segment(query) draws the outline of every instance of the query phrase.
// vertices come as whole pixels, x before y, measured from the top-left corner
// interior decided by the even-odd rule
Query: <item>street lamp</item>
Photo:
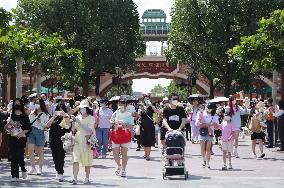
[[[188,78],[187,76],[188,86],[188,96],[192,95],[192,85],[193,87],[192,83],[192,79],[194,72],[194,71],[191,65],[189,65],[187,71],[186,71]]]
[[[118,94],[120,97],[120,91],[121,77],[122,71],[120,67],[115,67],[117,79],[118,81]]]

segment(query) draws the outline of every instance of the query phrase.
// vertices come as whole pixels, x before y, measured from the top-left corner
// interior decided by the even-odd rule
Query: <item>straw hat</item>
[[[80,103],[79,108],[86,108],[86,107],[90,109],[91,109],[90,105],[88,101],[89,100],[84,99],[86,100],[82,100]]]

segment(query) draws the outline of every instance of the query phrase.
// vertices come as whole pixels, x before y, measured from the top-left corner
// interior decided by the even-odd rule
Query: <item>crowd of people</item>
[[[56,177],[59,182],[63,181],[65,157],[68,152],[72,155],[73,169],[72,184],[77,184],[78,174],[80,167],[84,167],[86,176],[84,182],[89,184],[92,163],[94,158],[100,158],[105,159],[110,151],[112,151],[116,167],[114,172],[117,176],[126,177],[126,170],[128,159],[128,151],[132,146],[134,140],[137,145],[137,151],[144,149],[144,160],[151,161],[151,147],[157,147],[159,137],[163,156],[165,152],[165,137],[167,132],[174,130],[185,132],[186,138],[194,144],[199,144],[202,158],[201,166],[210,169],[210,160],[214,143],[220,144],[223,154],[223,163],[222,170],[233,169],[232,162],[232,157],[239,157],[238,145],[240,133],[250,135],[253,157],[264,158],[263,144],[267,143],[266,147],[271,148],[275,147],[275,128],[278,128],[280,143],[280,151],[284,151],[284,101],[279,101],[278,105],[273,105],[273,100],[247,101],[246,99],[239,103],[234,96],[230,96],[227,101],[212,102],[199,97],[190,97],[187,102],[180,101],[179,96],[173,93],[169,97],[165,97],[162,102],[152,103],[150,95],[146,95],[138,101],[122,95],[118,100],[110,101],[105,98],[99,99],[77,96],[69,100],[59,97],[47,99],[44,94],[39,97],[35,95],[14,99],[0,114],[1,119],[0,132],[0,147],[3,133],[8,134],[9,159],[11,163],[11,182],[19,182],[19,166],[22,173],[22,178],[26,179],[28,175],[35,174],[39,175],[43,174],[44,154],[45,146],[49,145],[55,166]],[[25,156],[28,152],[30,163],[30,168],[26,170]],[[35,153],[39,159],[38,168],[35,164]],[[241,121],[242,115],[248,115],[247,121]],[[260,154],[255,153],[257,144],[260,150]],[[65,143],[63,137],[70,138],[69,142]]]

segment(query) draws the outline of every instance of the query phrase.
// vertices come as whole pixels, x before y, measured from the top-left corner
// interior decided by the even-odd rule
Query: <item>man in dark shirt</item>
[[[184,108],[178,106],[179,100],[179,96],[176,94],[171,94],[169,97],[170,103],[169,107],[164,108],[163,113],[163,118],[161,130],[160,141],[161,139],[161,143],[165,148],[165,135],[167,131],[174,130],[183,130],[181,129],[185,126],[186,120],[186,114]],[[164,153],[164,149],[163,148],[162,154]]]
[[[170,101],[170,106],[164,109],[163,114],[163,123],[164,127],[168,130],[178,130],[176,129],[183,130],[181,129],[185,126],[186,120],[186,114],[184,108],[182,107],[177,106],[179,102],[179,98],[177,94],[172,94],[169,98],[171,102]]]

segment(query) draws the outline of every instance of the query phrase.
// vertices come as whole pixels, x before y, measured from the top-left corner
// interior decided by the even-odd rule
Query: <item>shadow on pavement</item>
[[[135,180],[140,179],[149,180],[156,179],[154,178],[146,177],[132,176],[127,176],[126,180],[127,179],[130,179]]]
[[[116,167],[110,167],[102,165],[93,165],[92,168],[93,168],[97,169],[95,168],[102,169],[109,169],[113,168],[113,169]]]

